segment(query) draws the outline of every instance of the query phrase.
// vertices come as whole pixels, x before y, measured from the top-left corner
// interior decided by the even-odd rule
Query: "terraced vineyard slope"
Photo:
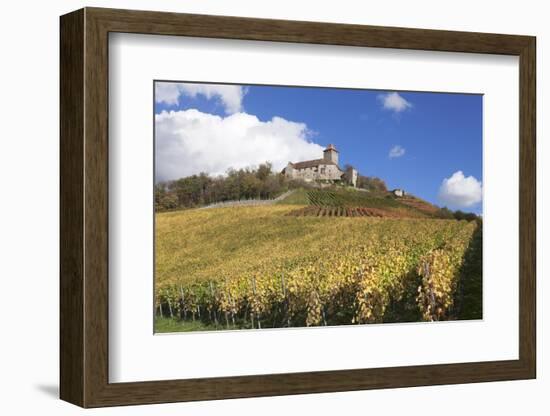
[[[478,222],[431,219],[426,213],[388,198],[378,198],[359,191],[348,193],[300,190],[289,197],[294,199],[278,205],[190,210],[156,214],[156,306],[158,316],[174,318],[176,324],[168,326],[157,325],[156,331],[170,331],[307,326],[441,320],[456,319],[459,311],[467,310],[476,318],[481,300],[471,296],[461,298],[458,293],[465,290],[462,275],[464,260],[469,249],[472,238],[481,231]],[[380,211],[382,215],[355,215],[364,204],[371,204],[371,214]],[[317,211],[317,215],[295,215],[308,210]],[[332,215],[318,215],[320,211],[329,209]],[[468,264],[469,270],[480,268],[480,264]],[[408,216],[395,214],[407,210]],[[388,219],[390,212],[396,215]]]
[[[289,215],[302,216],[348,216],[352,217],[359,216],[423,218],[433,218],[438,211],[438,207],[413,196],[398,198],[387,192],[380,192],[376,193],[353,188],[334,187],[318,189],[299,189],[287,198],[281,199],[280,204],[287,204],[306,205],[307,207],[297,209]]]

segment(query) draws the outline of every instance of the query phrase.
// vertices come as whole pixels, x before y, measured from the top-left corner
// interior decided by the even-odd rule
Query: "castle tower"
[[[358,186],[357,185],[357,182],[358,174],[357,170],[351,166],[348,166],[345,173],[344,172],[344,176],[348,184],[354,187]]]
[[[338,152],[333,144],[329,144],[323,153],[324,153],[324,160],[330,162],[332,162],[338,165]]]

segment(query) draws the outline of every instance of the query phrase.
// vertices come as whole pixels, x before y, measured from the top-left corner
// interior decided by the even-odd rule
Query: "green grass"
[[[192,319],[182,320],[177,318],[173,318],[156,316],[154,325],[155,333],[168,333],[185,332],[208,331],[224,330],[247,329],[252,329],[251,326],[250,321],[246,322],[239,320],[234,326],[230,321],[229,325],[223,324],[212,324],[197,320],[193,321]]]
[[[204,331],[212,331],[216,330],[223,329],[220,325],[209,325],[197,320],[196,321],[188,320],[190,321],[185,321],[174,318],[162,317],[157,316],[155,319],[155,333],[185,332]]]

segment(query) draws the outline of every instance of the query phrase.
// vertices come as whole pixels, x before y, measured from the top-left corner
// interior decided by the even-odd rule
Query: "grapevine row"
[[[460,267],[464,253],[476,227],[475,222],[434,220],[385,220],[369,219],[369,221],[384,221],[365,229],[364,235],[351,237],[343,235],[324,247],[319,244],[319,252],[280,262],[275,258],[252,263],[254,267],[246,267],[246,261],[233,269],[227,267],[221,275],[165,279],[157,285],[156,302],[158,312],[164,315],[177,316],[185,320],[196,319],[229,327],[275,327],[355,324],[392,321],[392,308],[397,306],[409,312],[409,320],[437,320],[449,318]]]
[[[328,206],[307,206],[289,212],[288,215],[297,217],[304,216],[329,217],[378,217],[403,218],[411,215],[410,213],[406,213],[395,210],[385,210],[377,208],[361,207]]]

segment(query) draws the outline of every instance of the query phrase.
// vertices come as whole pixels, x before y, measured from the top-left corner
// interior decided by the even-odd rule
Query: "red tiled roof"
[[[338,151],[333,144],[329,144],[325,150],[323,151],[325,152],[331,150],[332,150],[338,153]]]

